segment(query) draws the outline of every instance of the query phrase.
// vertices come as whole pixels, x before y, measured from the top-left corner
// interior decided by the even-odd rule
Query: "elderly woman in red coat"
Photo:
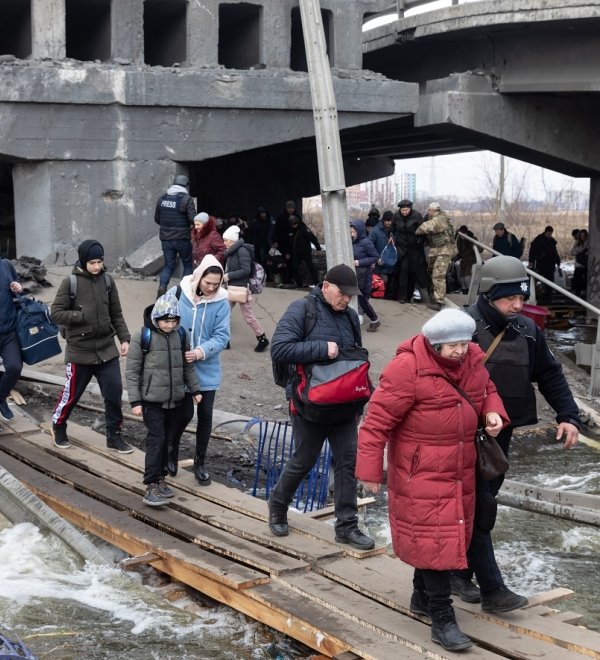
[[[484,355],[480,348],[470,341],[475,328],[474,320],[461,310],[443,309],[423,326],[421,333],[400,345],[394,358],[386,367],[368,406],[368,413],[359,431],[356,474],[367,490],[378,492],[384,479],[384,450],[387,444],[387,477],[389,516],[394,552],[402,560],[415,568],[410,608],[414,613],[431,615],[432,621],[432,640],[448,650],[461,650],[469,647],[473,642],[458,629],[450,595],[450,570],[467,567],[466,554],[472,533],[474,517],[476,452],[474,437],[478,424],[483,423],[488,433],[494,437],[508,421],[502,402],[483,363]],[[475,408],[450,384],[455,383],[469,396]]]
[[[194,227],[191,232],[193,264],[195,269],[207,254],[211,254],[217,258],[221,265],[225,266],[225,261],[224,254],[226,249],[221,235],[217,230],[215,218],[209,215],[205,212],[199,212],[194,219]]]

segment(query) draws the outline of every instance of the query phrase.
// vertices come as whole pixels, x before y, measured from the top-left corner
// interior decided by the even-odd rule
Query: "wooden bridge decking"
[[[144,454],[138,450],[126,456],[107,451],[104,436],[70,422],[71,448],[56,449],[50,435],[17,412],[14,420],[4,423],[0,436],[0,463],[66,520],[207,595],[306,644],[324,656],[348,659],[465,658],[465,654],[447,652],[431,641],[427,620],[409,613],[412,569],[379,548],[362,553],[335,542],[332,526],[308,516],[289,514],[291,531],[289,537],[274,537],[267,528],[267,503],[221,483],[199,488],[191,472],[180,470],[176,478],[167,480],[177,493],[167,507],[152,508],[142,504]],[[531,597],[528,609],[500,616],[482,612],[479,606],[455,601],[460,628],[476,642],[468,657],[563,660],[585,657],[600,658],[600,634],[575,625],[582,617],[548,607],[552,602],[573,594],[566,588]]]

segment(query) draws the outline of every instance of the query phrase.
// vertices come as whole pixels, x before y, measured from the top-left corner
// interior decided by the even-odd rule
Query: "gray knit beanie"
[[[470,341],[476,328],[475,321],[466,313],[457,309],[443,309],[426,322],[422,329],[422,333],[429,341],[433,345],[465,341]]]

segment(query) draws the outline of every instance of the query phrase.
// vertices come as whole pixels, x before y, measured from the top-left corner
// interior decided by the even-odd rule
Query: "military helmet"
[[[173,183],[175,185],[177,185],[185,187],[189,187],[189,180],[187,176],[183,175],[179,175],[175,176]]]
[[[481,279],[479,291],[483,293],[489,292],[495,285],[504,284],[519,283],[524,281],[528,282],[528,275],[522,262],[517,257],[507,256],[496,256],[486,261],[483,265],[481,273]]]

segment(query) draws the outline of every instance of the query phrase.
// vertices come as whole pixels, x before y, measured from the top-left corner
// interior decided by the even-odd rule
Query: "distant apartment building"
[[[397,202],[403,199],[408,199],[414,201],[416,197],[416,173],[409,173],[403,172],[395,174],[395,189]]]

